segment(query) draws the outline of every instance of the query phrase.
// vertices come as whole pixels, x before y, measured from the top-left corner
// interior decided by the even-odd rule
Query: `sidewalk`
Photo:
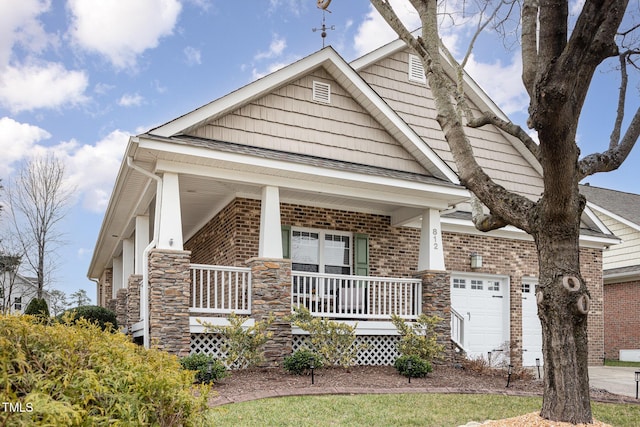
[[[636,398],[636,392],[635,371],[640,371],[640,368],[630,367],[618,367],[596,366],[591,366],[589,370],[590,385],[592,388],[603,389],[611,393]]]

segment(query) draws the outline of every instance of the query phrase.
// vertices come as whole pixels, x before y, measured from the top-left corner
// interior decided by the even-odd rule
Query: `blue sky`
[[[311,31],[322,24],[322,14],[313,0],[1,0],[0,9],[0,178],[6,187],[16,169],[35,153],[55,152],[65,163],[69,183],[77,188],[72,205],[59,230],[65,233],[65,245],[59,248],[54,287],[69,294],[83,288],[95,299],[95,285],[85,277],[105,209],[129,135],[139,134],[202,105],[323,47],[320,32]],[[526,119],[527,99],[521,83],[518,49],[508,50],[484,44],[491,36],[483,37],[467,71],[514,121],[521,123]],[[326,17],[327,24],[336,26],[326,39],[348,62],[396,37],[365,0],[333,0]],[[583,154],[604,150],[608,142],[617,95],[618,75],[605,67],[597,73],[578,135]],[[636,148],[621,170],[588,178],[590,184],[640,194],[636,170],[640,165],[640,149]],[[445,43],[458,55],[470,26],[461,25],[444,33]],[[419,21],[400,0],[394,0],[408,28],[417,28]],[[633,108],[638,108],[638,87],[629,97]],[[8,225],[5,214],[0,217],[0,235]]]

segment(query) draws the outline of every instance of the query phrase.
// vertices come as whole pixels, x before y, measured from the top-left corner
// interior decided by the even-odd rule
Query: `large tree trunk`
[[[544,373],[545,377],[543,403],[541,414],[543,418],[575,423],[590,423],[592,419],[589,390],[587,321],[588,297],[585,283],[580,274],[578,234],[543,220],[548,223],[535,237],[538,250],[540,272],[538,298],[539,317],[542,324],[543,338]]]

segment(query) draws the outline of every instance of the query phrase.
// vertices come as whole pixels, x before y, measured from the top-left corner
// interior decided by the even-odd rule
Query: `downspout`
[[[162,187],[163,185],[162,178],[142,168],[134,163],[133,159],[130,155],[127,159],[127,165],[134,170],[141,173],[157,182],[156,201],[156,205],[154,221],[154,234],[153,238],[147,247],[143,250],[143,274],[141,302],[141,315],[143,323],[143,341],[144,347],[148,349],[150,346],[149,319],[149,297],[148,284],[149,268],[148,264],[149,252],[157,245],[160,220],[160,208],[162,200]]]

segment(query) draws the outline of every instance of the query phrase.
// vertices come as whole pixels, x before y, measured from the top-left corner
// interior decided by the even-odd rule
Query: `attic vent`
[[[421,60],[418,56],[409,54],[409,59],[408,80],[422,83],[426,83],[426,79],[424,69]]]
[[[330,85],[328,84],[316,81],[313,81],[312,96],[314,101],[326,103],[330,103]]]

